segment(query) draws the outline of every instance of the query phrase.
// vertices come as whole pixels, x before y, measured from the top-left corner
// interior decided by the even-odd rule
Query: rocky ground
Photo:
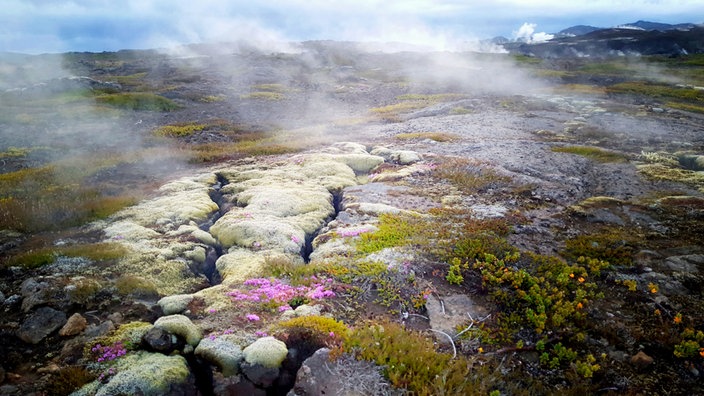
[[[153,53],[106,59],[73,53],[68,71],[93,80],[59,80],[4,94],[3,104],[26,101],[12,114],[2,115],[4,148],[35,147],[22,155],[4,155],[2,165],[6,176],[90,152],[129,155],[84,177],[105,195],[140,190],[139,199],[107,216],[73,227],[5,227],[3,241],[0,394],[298,394],[519,394],[701,394],[704,347],[702,298],[704,247],[700,233],[704,216],[704,115],[675,109],[653,98],[567,91],[532,76],[509,59],[471,54],[384,54],[361,51],[350,44],[309,43],[302,53],[267,55],[256,51],[233,53],[200,46],[174,56]],[[365,348],[363,330],[383,326],[376,345],[391,341],[394,323],[432,343],[432,365],[466,370],[458,386],[446,370],[442,386],[414,371],[395,375],[400,356]],[[82,115],[83,97],[60,102],[70,110],[47,114],[43,96],[85,88],[88,83],[98,103],[111,92],[155,92],[179,106],[168,111],[100,107]],[[415,388],[413,376],[436,387]],[[488,271],[501,258],[496,277]]]

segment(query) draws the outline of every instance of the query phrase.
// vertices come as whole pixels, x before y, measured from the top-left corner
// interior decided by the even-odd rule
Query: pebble
[[[654,359],[643,352],[644,351],[639,351],[637,354],[631,357],[630,362],[632,365],[641,370],[646,368],[651,365],[654,361]]]

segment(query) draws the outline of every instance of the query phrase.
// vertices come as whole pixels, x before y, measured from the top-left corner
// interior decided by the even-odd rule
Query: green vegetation
[[[425,108],[438,103],[458,100],[466,97],[466,95],[460,94],[447,93],[445,94],[407,94],[399,96],[396,99],[401,102],[381,107],[373,108],[370,111],[384,121],[393,122],[399,122],[402,114]]]
[[[357,244],[357,251],[364,254],[372,253],[387,248],[401,246],[411,242],[411,238],[417,234],[417,228],[419,224],[419,220],[414,216],[410,215],[382,214],[379,218],[378,230],[372,233],[365,233],[360,235],[360,239]]]
[[[151,93],[146,93],[137,92],[133,93],[119,93],[103,95],[94,98],[99,104],[104,104],[118,108],[129,110],[144,111],[156,111],[167,112],[176,110],[180,108],[176,103],[162,96]]]
[[[278,92],[262,91],[260,92],[253,92],[246,94],[241,95],[240,98],[244,100],[247,99],[259,100],[272,101],[280,101],[286,98],[285,94]]]
[[[449,182],[459,190],[463,192],[471,194],[491,186],[498,184],[504,184],[510,182],[510,178],[500,175],[486,164],[479,161],[463,158],[447,158],[439,164],[435,170],[434,175]]]
[[[358,359],[370,361],[384,368],[384,374],[394,386],[405,389],[416,395],[440,395],[467,394],[480,391],[470,378],[470,369],[468,361],[461,357],[454,358],[451,354],[438,352],[432,340],[418,333],[405,330],[400,325],[389,322],[375,323],[362,323],[354,329],[344,345],[345,350],[355,355]]]
[[[78,366],[67,366],[59,368],[58,372],[52,374],[46,389],[49,395],[63,396],[67,396],[80,388],[84,385],[93,381],[96,377],[91,372],[84,367]]]
[[[35,168],[28,168],[0,175],[0,228],[28,232],[59,229],[82,224],[95,219],[104,218],[119,210],[136,202],[137,197],[133,195],[107,195],[102,193],[99,186],[82,183],[93,174],[114,165],[120,158],[106,158],[84,164],[79,161],[65,161]]]
[[[438,142],[451,142],[459,139],[459,136],[454,134],[441,132],[416,132],[412,133],[402,133],[395,135],[395,139],[405,140],[428,139]]]
[[[612,85],[607,88],[607,92],[611,93],[626,94],[638,94],[656,98],[667,99],[673,99],[681,101],[704,102],[704,90],[700,90],[693,88],[681,87],[677,87],[669,85],[640,81],[632,81]]]
[[[154,297],[158,296],[158,291],[156,285],[149,280],[135,275],[124,275],[116,279],[115,286],[119,294],[125,296],[129,295],[139,297]]]
[[[561,146],[557,147],[553,147],[551,151],[580,155],[602,163],[615,163],[626,162],[629,158],[623,154],[605,150],[600,148],[587,146]]]
[[[569,239],[565,241],[565,249],[561,254],[566,258],[572,260],[577,260],[581,257],[590,257],[609,262],[613,265],[629,267],[633,264],[633,258],[637,250],[635,243],[636,236],[631,233],[620,232],[619,230],[608,230],[594,234],[582,235]]]
[[[202,124],[186,122],[176,124],[160,126],[154,132],[155,136],[170,137],[185,137],[189,136],[206,128],[206,124]]]
[[[69,257],[83,257],[96,262],[108,261],[118,259],[127,253],[126,249],[120,244],[107,243],[98,243],[81,245],[59,246],[48,247],[25,251],[9,258],[5,264],[8,266],[19,266],[25,268],[36,268],[54,262],[56,258],[60,256]]]

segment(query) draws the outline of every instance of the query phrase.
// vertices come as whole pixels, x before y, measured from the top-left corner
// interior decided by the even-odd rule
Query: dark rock
[[[214,372],[213,375],[213,393],[216,395],[228,395],[235,396],[239,395],[258,396],[266,396],[267,392],[265,390],[258,388],[251,382],[240,376],[235,376],[225,377],[222,373]]]
[[[635,355],[630,358],[630,363],[638,369],[642,370],[646,368],[651,365],[654,361],[654,359],[646,354],[642,351],[640,351]]]
[[[172,335],[168,332],[162,329],[156,327],[152,327],[143,337],[143,342],[147,345],[153,350],[167,354],[173,351],[175,348]]]
[[[280,371],[278,367],[273,368],[264,366],[259,364],[251,364],[245,361],[241,364],[240,368],[245,377],[250,381],[257,386],[263,388],[267,388],[273,385],[276,380],[278,379]]]
[[[3,367],[1,365],[0,367],[0,384],[2,384],[4,382],[5,378],[5,371]]]
[[[5,298],[4,294],[0,291],[0,304],[3,304],[5,302]]]
[[[57,329],[64,325],[67,320],[66,316],[63,312],[47,307],[41,307],[23,322],[18,331],[18,337],[25,342],[33,344],[36,344]]]

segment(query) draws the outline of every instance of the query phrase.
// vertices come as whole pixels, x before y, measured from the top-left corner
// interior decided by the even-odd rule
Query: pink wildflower
[[[255,334],[258,337],[265,337],[269,335],[265,332],[261,331],[256,331]]]
[[[254,314],[250,314],[246,315],[247,320],[254,322],[255,321],[259,321],[260,319],[260,317],[258,315]]]
[[[292,235],[291,236],[291,241],[297,244],[299,244],[301,242],[300,238],[296,237],[298,236]]]
[[[283,306],[279,306],[278,309],[279,312],[284,312],[290,310],[292,310],[292,307],[289,305],[281,305]]]

